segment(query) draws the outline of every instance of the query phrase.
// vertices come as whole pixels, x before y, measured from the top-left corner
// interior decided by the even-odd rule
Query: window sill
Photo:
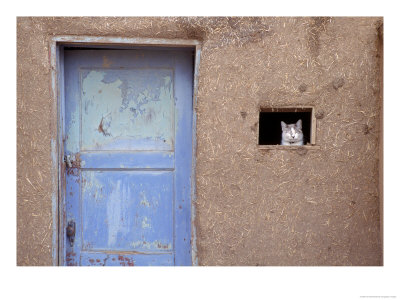
[[[314,145],[293,146],[278,145],[258,145],[258,149],[261,150],[296,150],[300,149],[313,150],[320,150],[320,146]]]

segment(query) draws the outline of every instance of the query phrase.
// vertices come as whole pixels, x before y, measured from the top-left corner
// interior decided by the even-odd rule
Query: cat
[[[297,146],[304,145],[303,139],[302,126],[302,121],[301,119],[296,122],[296,124],[286,124],[285,122],[281,121],[282,133],[281,145]]]

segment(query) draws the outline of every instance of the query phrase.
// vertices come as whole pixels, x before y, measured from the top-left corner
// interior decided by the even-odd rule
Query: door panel
[[[64,224],[75,223],[75,234],[73,242],[64,234],[64,265],[191,265],[191,178],[192,156],[192,103],[193,59],[191,50],[68,50],[64,50],[65,88],[65,135],[64,152],[72,160],[66,170]]]
[[[81,150],[172,150],[174,138],[174,110],[173,87],[173,70],[167,69],[114,69],[110,70],[104,69],[80,70],[82,92],[82,121]],[[108,99],[121,99],[121,101],[112,101]]]
[[[125,171],[121,172],[111,171],[82,171],[82,198],[86,200],[82,204],[82,250],[113,250],[147,252],[171,252],[173,248],[173,201],[172,196],[173,172],[138,171]]]

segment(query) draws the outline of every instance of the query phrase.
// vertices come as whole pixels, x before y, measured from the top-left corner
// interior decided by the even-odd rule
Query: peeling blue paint
[[[149,248],[143,244],[151,245],[157,241],[163,244],[172,244],[173,237],[172,214],[173,205],[172,188],[173,176],[172,172],[149,172],[127,171],[123,172],[107,171],[82,171],[82,196],[84,200],[82,204],[83,234],[83,244],[86,250],[117,249],[123,251],[144,251],[151,250],[156,251],[163,250],[156,247]],[[147,205],[142,205],[145,198]],[[131,245],[138,245],[136,248]]]
[[[67,50],[66,55],[66,127],[65,153],[76,156],[76,163],[66,171],[66,221],[75,220],[77,232],[73,246],[66,241],[65,264],[73,265],[191,265],[191,198],[193,69],[191,51],[139,51]]]
[[[172,150],[174,138],[174,109],[172,81],[173,71],[168,69],[157,69],[99,70],[83,70],[82,81],[82,104],[84,108],[82,115],[82,150],[149,150],[155,148],[161,150]]]

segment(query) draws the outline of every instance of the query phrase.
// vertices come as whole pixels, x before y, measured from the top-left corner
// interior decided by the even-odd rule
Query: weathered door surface
[[[66,49],[64,53],[65,95],[65,134],[64,150],[66,163],[65,180],[64,250],[63,264],[68,265],[191,265],[191,200],[193,59],[191,50],[85,50]]]

